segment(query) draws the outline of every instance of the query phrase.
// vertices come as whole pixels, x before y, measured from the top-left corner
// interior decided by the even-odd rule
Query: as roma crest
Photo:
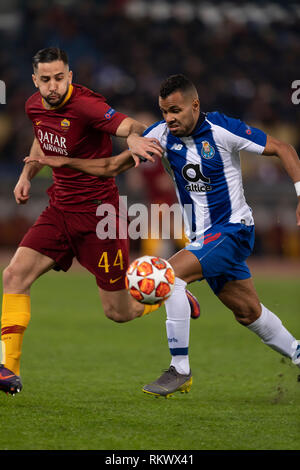
[[[67,119],[63,119],[61,122],[61,127],[67,129],[70,127],[70,121]]]

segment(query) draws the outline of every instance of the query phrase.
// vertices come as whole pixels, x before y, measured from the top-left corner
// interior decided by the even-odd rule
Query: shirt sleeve
[[[166,124],[164,120],[163,120],[153,124],[144,131],[143,136],[150,138],[152,137],[157,139],[160,143],[161,147],[163,148],[162,163],[165,168],[165,170],[169,173],[171,172],[170,167],[167,156],[166,147],[166,133],[167,129]]]
[[[267,134],[258,128],[253,127],[238,119],[232,118],[220,113],[209,113],[208,120],[211,120],[215,126],[216,125],[223,129],[223,138],[229,148],[229,150],[238,152],[242,150],[247,150],[248,152],[262,154],[265,148],[267,139]]]
[[[89,125],[95,129],[114,135],[122,121],[129,116],[124,114],[113,109],[109,104],[102,100],[94,97],[92,101],[87,102],[85,111],[88,119]]]
[[[164,121],[159,121],[150,126],[144,131],[143,136],[146,137],[150,138],[152,137],[157,139],[160,141],[161,141],[164,128]]]
[[[33,119],[32,118],[30,105],[29,102],[29,98],[25,103],[25,112],[28,117],[32,122]]]

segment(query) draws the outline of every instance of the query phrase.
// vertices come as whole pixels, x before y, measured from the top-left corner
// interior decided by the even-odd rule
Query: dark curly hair
[[[50,47],[38,51],[34,56],[32,60],[32,64],[34,69],[37,69],[39,63],[47,63],[55,61],[60,60],[66,65],[68,65],[68,57],[66,53],[66,52],[59,48],[55,47]]]

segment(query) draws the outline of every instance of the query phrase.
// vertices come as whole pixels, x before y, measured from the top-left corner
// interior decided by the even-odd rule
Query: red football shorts
[[[101,219],[93,213],[74,213],[62,211],[52,206],[45,209],[33,225],[25,235],[19,246],[27,247],[51,258],[56,262],[54,269],[66,271],[70,268],[74,257],[78,260],[80,264],[90,271],[96,278],[97,285],[104,290],[113,291],[125,289],[125,274],[128,266],[129,258],[129,239],[100,239],[96,233],[96,229],[97,225]],[[119,220],[117,217],[117,228],[116,232],[118,233]]]

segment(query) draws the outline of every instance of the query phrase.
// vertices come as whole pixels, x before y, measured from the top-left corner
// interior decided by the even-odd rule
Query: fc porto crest
[[[211,144],[207,141],[202,141],[202,145],[201,154],[203,158],[210,159],[215,155],[215,151]]]

